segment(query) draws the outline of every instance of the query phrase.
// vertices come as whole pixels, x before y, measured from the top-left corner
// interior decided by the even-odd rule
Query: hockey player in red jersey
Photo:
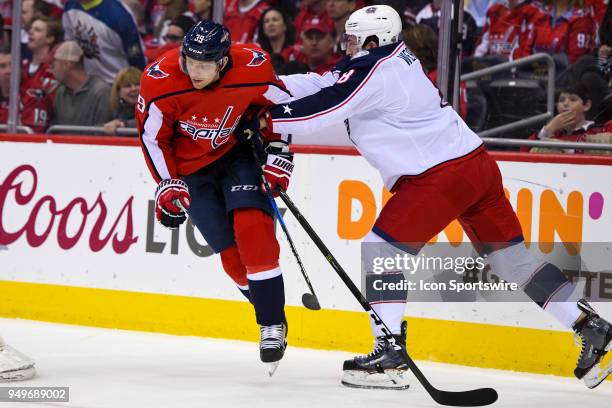
[[[348,19],[343,43],[348,55],[326,74],[289,75],[281,78],[296,100],[270,109],[273,132],[306,136],[335,123],[344,123],[349,137],[364,158],[380,172],[385,185],[394,195],[387,201],[363,243],[377,254],[362,260],[366,270],[366,282],[396,277],[392,282],[403,280],[401,267],[378,275],[373,261],[379,255],[396,254],[395,248],[417,257],[425,245],[456,218],[477,251],[487,259],[492,271],[503,280],[514,283],[535,303],[580,337],[582,349],[574,374],[590,388],[597,387],[612,371],[612,363],[600,366],[601,359],[612,347],[612,324],[600,317],[584,299],[578,299],[579,293],[558,267],[538,258],[527,250],[518,218],[505,195],[499,168],[484,148],[482,141],[441,97],[437,89],[426,76],[420,62],[401,40],[401,19],[394,9],[383,4],[357,10]],[[386,296],[368,285],[365,295],[379,317],[386,323],[385,329],[377,319],[370,319],[376,339],[373,352],[344,362],[343,384],[356,387],[404,389],[409,386],[405,373],[407,364],[401,349],[406,347],[406,328],[402,322],[408,289],[391,290]],[[395,345],[387,341],[387,327],[394,336]],[[264,124],[252,122],[258,128]]]
[[[167,52],[144,69],[137,108],[137,125],[146,161],[158,185],[155,195],[156,218],[166,227],[177,228],[189,217],[215,252],[220,254],[224,269],[255,308],[256,319],[261,328],[260,358],[268,365],[272,375],[286,348],[287,326],[284,311],[284,287],[279,261],[279,247],[275,234],[269,199],[260,191],[259,171],[249,145],[239,142],[233,134],[247,108],[288,100],[289,95],[274,73],[268,55],[254,45],[231,45],[229,31],[222,25],[209,21],[199,21],[185,36],[181,48]],[[268,161],[263,170],[271,185],[286,189],[292,166],[292,157],[280,139],[268,144]],[[285,164],[280,167],[271,166],[273,162]]]

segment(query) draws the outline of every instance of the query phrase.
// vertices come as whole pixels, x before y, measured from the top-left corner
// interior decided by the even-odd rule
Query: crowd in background
[[[137,102],[140,76],[144,67],[168,50],[180,46],[183,36],[197,20],[212,18],[213,0],[22,0],[21,57],[20,123],[42,133],[51,125],[102,126],[107,134],[114,134],[119,127],[134,127],[134,106]],[[557,67],[556,116],[540,130],[519,135],[524,138],[582,141],[599,137],[611,132],[612,95],[611,91],[612,21],[609,2],[605,0],[468,0],[464,11],[461,68],[465,72],[543,52],[554,56]],[[321,74],[331,69],[341,57],[340,43],[346,21],[353,10],[372,4],[387,4],[397,9],[404,21],[404,41],[420,60],[427,74],[435,83],[437,75],[438,34],[442,0],[226,0],[223,23],[229,28],[234,43],[256,43],[268,52],[278,74],[316,72]],[[0,106],[0,124],[7,121],[10,77],[11,0],[0,0]],[[485,104],[493,105],[492,87],[486,88],[483,98],[480,84],[460,83],[459,113],[474,127],[479,128],[487,114]],[[538,79],[538,67],[535,63],[520,72],[508,71],[512,78]]]

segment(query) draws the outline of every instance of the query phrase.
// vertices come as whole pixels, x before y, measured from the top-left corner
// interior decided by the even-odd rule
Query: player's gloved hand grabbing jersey
[[[189,210],[191,198],[186,184],[181,179],[167,179],[161,181],[156,189],[155,200],[155,207],[156,217],[159,222],[166,227],[172,229],[178,228],[187,218],[187,210]]]
[[[239,141],[250,141],[257,132],[265,128],[272,129],[271,116],[266,106],[264,107],[245,114],[236,128],[235,133]]]
[[[266,180],[269,184],[274,197],[278,197],[278,189],[287,190],[292,172],[294,167],[293,160],[293,153],[289,152],[288,147],[288,143],[282,140],[269,141],[266,148],[267,156],[266,164],[263,167],[263,173]]]

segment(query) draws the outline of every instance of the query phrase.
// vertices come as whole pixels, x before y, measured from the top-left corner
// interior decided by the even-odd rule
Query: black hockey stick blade
[[[305,307],[310,310],[319,310],[322,308],[321,307],[318,300],[316,296],[311,293],[304,293],[302,296],[302,302]]]
[[[496,390],[489,388],[481,388],[472,390],[457,392],[438,390],[433,390],[430,394],[437,403],[441,405],[463,407],[486,406],[494,403],[499,398]]]

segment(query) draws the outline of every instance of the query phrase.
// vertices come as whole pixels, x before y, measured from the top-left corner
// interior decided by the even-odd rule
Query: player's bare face
[[[199,61],[186,57],[186,63],[188,74],[195,89],[202,89],[210,84],[219,78],[220,65],[214,61]]]

